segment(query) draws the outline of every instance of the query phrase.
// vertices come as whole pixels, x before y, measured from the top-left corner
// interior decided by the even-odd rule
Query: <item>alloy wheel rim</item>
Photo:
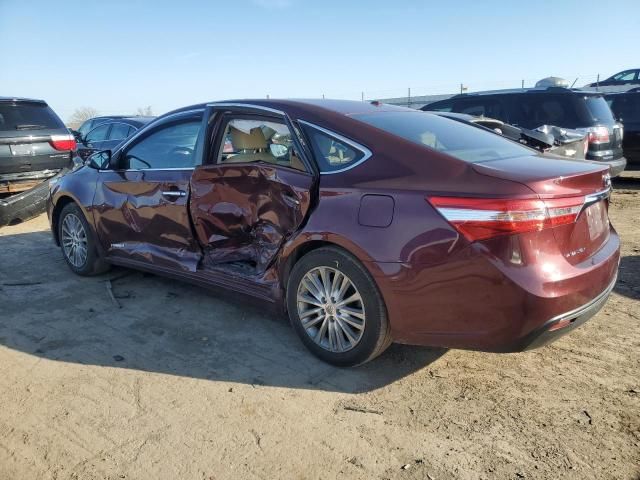
[[[354,348],[361,340],[365,330],[366,322],[365,308],[361,295],[349,277],[339,270],[330,267],[321,266],[312,269],[305,274],[299,284],[297,294],[297,306],[299,319],[307,334],[316,344],[326,350],[336,353],[346,352]]]
[[[63,220],[62,226],[61,239],[64,253],[68,261],[76,268],[82,268],[86,262],[87,256],[87,237],[85,229],[79,218],[74,214],[67,214]]]

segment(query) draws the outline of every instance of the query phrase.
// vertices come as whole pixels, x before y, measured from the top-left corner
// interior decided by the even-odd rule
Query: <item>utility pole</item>
[[[525,82],[523,78],[521,85],[521,88],[524,89],[524,82]]]
[[[412,88],[408,87],[408,92],[407,103],[407,107],[410,107],[411,105],[411,89]]]
[[[361,92],[361,101],[364,102],[364,92]]]

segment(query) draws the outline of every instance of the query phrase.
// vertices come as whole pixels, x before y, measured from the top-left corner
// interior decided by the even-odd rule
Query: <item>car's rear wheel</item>
[[[289,277],[287,288],[287,306],[292,325],[303,342],[316,356],[329,363],[339,366],[352,366],[364,363],[376,357],[388,347],[391,342],[390,330],[384,303],[375,283],[369,274],[357,259],[339,248],[333,247],[322,247],[303,256],[294,266]]]
[[[109,264],[100,258],[92,231],[81,210],[75,203],[69,203],[62,210],[58,222],[58,236],[62,252],[66,262],[70,269],[79,275],[88,276],[102,273],[109,269]]]

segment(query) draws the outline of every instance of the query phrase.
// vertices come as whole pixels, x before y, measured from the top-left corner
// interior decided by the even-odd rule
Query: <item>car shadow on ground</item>
[[[618,278],[617,282],[614,288],[615,292],[635,300],[640,300],[640,285],[637,280],[638,274],[640,271],[640,255],[628,255],[622,257],[620,262]]]
[[[133,369],[196,378],[245,384],[358,393],[380,388],[426,367],[444,354],[447,350],[393,345],[380,357],[363,366],[350,369],[335,368],[318,360],[307,351],[284,318],[231,296],[226,291],[214,292],[149,274],[118,268],[97,277],[78,277],[69,270],[48,232],[29,233],[0,236],[0,345],[51,360],[81,364]]]

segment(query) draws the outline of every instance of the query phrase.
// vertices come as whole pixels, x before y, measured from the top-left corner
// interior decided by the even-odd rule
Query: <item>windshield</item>
[[[24,130],[55,129],[64,128],[63,124],[48,106],[42,104],[22,103],[12,104],[0,103],[0,131],[17,131]]]
[[[420,145],[439,151],[468,162],[477,162],[514,157],[533,154],[532,150],[506,139],[499,135],[483,129],[439,116],[419,111],[405,111],[403,112],[381,112],[373,114],[352,115],[356,119]]]
[[[615,121],[612,113],[610,108],[605,99],[601,96],[587,96],[586,101],[587,107],[594,121],[600,123],[614,123]]]

